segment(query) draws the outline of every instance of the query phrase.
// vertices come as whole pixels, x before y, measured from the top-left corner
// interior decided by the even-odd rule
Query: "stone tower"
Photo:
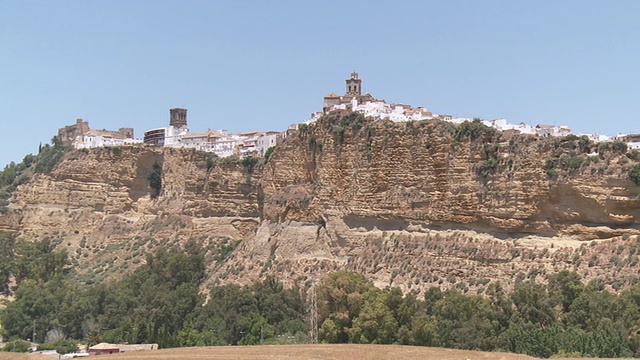
[[[358,78],[358,73],[356,72],[352,72],[350,78],[346,80],[346,96],[352,96],[350,97],[360,96],[361,94],[361,84],[362,80]]]
[[[181,108],[174,108],[170,109],[170,126],[176,127],[178,128],[187,127],[187,109]]]

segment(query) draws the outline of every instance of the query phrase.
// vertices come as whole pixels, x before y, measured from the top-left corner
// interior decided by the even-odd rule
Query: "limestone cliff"
[[[144,260],[146,253],[160,246],[172,246],[193,238],[212,250],[208,253],[210,262],[214,267],[219,253],[212,249],[229,246],[253,236],[261,218],[255,182],[260,174],[248,173],[246,168],[236,161],[221,161],[205,153],[142,146],[138,147],[107,148],[73,151],[49,174],[37,174],[29,183],[20,187],[14,194],[7,213],[0,220],[3,227],[19,231],[23,236],[37,238],[46,236],[62,240],[60,246],[67,246],[73,262],[87,281],[98,281],[105,277],[126,272]],[[149,180],[154,164],[161,165],[162,187],[158,197],[153,199]]]
[[[329,270],[346,269],[367,273],[379,285],[395,285],[418,292],[431,285],[481,289],[489,279],[502,279],[510,285],[516,276],[543,276],[546,272],[568,268],[577,270],[586,277],[603,276],[612,282],[629,283],[636,281],[637,263],[635,243],[640,221],[640,188],[628,179],[627,167],[638,161],[613,152],[591,155],[594,145],[582,138],[561,139],[517,136],[505,141],[501,134],[474,122],[458,126],[436,121],[398,123],[368,120],[352,114],[346,117],[325,117],[315,124],[301,127],[299,132],[279,146],[266,165],[261,180],[264,196],[263,221],[255,237],[244,244],[221,273],[223,278],[238,272],[239,265],[247,259],[264,273],[275,273],[312,279]],[[601,256],[607,260],[600,266],[596,265]],[[609,267],[612,261],[616,263],[613,273]],[[599,245],[600,239],[611,239]]]
[[[434,284],[480,292],[490,280],[500,279],[509,286],[515,278],[534,277],[565,268],[574,269],[586,277],[602,277],[615,288],[637,281],[640,216],[640,188],[627,178],[628,167],[638,162],[635,154],[610,151],[590,156],[596,146],[578,137],[563,139],[515,136],[507,140],[504,135],[475,123],[456,125],[434,121],[398,123],[368,120],[354,113],[344,117],[329,115],[289,136],[263,165],[244,164],[188,150],[130,147],[71,152],[49,175],[38,175],[14,193],[8,212],[0,219],[0,226],[34,237],[59,236],[87,281],[127,272],[157,247],[178,244],[192,238],[204,243],[210,265],[210,282],[248,282],[272,273],[289,280],[317,278],[329,270],[344,269],[367,273],[378,285],[394,285],[417,293]],[[162,189],[155,198],[149,180],[154,163],[162,166]],[[239,244],[228,258],[225,254]]]

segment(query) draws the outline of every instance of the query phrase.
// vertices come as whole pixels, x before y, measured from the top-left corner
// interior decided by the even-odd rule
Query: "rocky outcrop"
[[[443,122],[394,123],[383,121],[354,120],[341,125],[337,120],[325,119],[316,125],[301,131],[298,137],[283,144],[268,163],[262,182],[265,195],[265,219],[279,221],[286,219],[320,222],[326,214],[339,214],[348,222],[370,223],[372,227],[386,221],[388,226],[401,227],[416,222],[435,228],[461,228],[498,234],[575,235],[593,236],[590,228],[607,227],[611,236],[637,229],[640,219],[640,188],[628,179],[620,162],[629,161],[625,156],[608,158],[605,164],[591,160],[586,154],[571,150],[563,151],[559,139],[524,137],[501,143],[500,134],[480,128],[487,132],[471,138]],[[557,177],[549,177],[547,162],[559,159],[559,155],[580,159],[584,164],[572,172],[564,171]]]
[[[628,179],[626,168],[635,161],[622,154],[588,155],[593,145],[580,138],[561,139],[520,136],[504,141],[501,134],[473,123],[457,127],[438,121],[397,123],[367,120],[353,114],[348,117],[325,117],[315,124],[301,127],[299,133],[279,146],[265,166],[261,182],[264,194],[263,221],[256,237],[247,241],[221,271],[222,278],[242,279],[246,274],[234,277],[245,258],[257,261],[261,272],[312,279],[334,269],[347,269],[366,273],[380,285],[398,285],[409,291],[420,291],[429,286],[455,286],[477,290],[483,288],[488,280],[500,279],[510,285],[521,272],[527,276],[542,276],[548,272],[566,268],[579,271],[588,278],[595,276],[611,277],[611,272],[582,257],[594,255],[581,247],[606,241],[635,241],[632,235],[640,233],[640,188]],[[628,258],[617,281],[633,283],[638,259]],[[598,244],[605,250],[612,246]]]
[[[60,237],[86,280],[96,281],[129,271],[144,260],[144,254],[160,246],[176,246],[192,238],[203,243],[210,266],[210,282],[249,282],[273,273],[288,281],[311,280],[337,268],[367,273],[379,286],[394,285],[416,293],[434,285],[481,292],[488,282],[500,279],[509,285],[518,277],[535,277],[566,268],[577,270],[586,277],[604,277],[621,286],[634,282],[638,267],[635,242],[640,231],[640,188],[628,179],[627,168],[637,162],[633,156],[612,152],[591,156],[595,146],[580,138],[563,139],[517,136],[505,141],[499,133],[474,122],[457,126],[439,121],[406,122],[373,121],[354,114],[343,117],[329,116],[301,129],[281,143],[265,164],[252,168],[232,159],[218,159],[201,152],[140,146],[72,151],[49,175],[38,175],[15,192],[7,214],[1,217],[0,227],[34,237]],[[162,166],[162,187],[156,198],[148,180],[156,163]],[[228,249],[238,246],[227,258]]]
[[[129,271],[144,260],[147,252],[154,251],[159,246],[175,246],[192,238],[202,242],[205,247],[215,249],[223,244],[239,242],[253,236],[260,220],[260,210],[256,183],[260,174],[249,174],[243,166],[236,161],[222,161],[200,152],[139,146],[72,151],[50,174],[39,174],[15,192],[7,213],[1,220],[5,228],[18,230],[23,236],[36,238],[49,237],[61,239],[60,245],[68,248],[73,263],[86,280],[95,281],[112,275]],[[154,198],[149,179],[155,163],[161,166],[162,187],[158,196]],[[215,267],[215,250],[210,252],[211,267]]]

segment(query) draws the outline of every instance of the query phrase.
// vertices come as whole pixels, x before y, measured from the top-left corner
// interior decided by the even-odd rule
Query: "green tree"
[[[612,143],[611,147],[613,151],[618,153],[623,154],[627,152],[628,146],[625,142],[618,140],[617,140]]]
[[[62,355],[77,352],[79,349],[77,345],[77,341],[72,339],[65,339],[54,342],[40,345],[37,348],[38,351],[47,350],[55,350],[57,353]]]
[[[149,185],[152,190],[152,197],[154,198],[159,196],[162,188],[162,164],[155,162],[152,167],[152,171],[150,173],[148,177]]]
[[[563,317],[566,324],[571,328],[577,328],[589,331],[600,328],[602,319],[613,318],[618,318],[616,302],[616,296],[606,291],[597,291],[590,288],[587,288],[578,295],[572,302],[568,310]]]
[[[438,325],[434,317],[426,314],[417,314],[412,319],[410,330],[410,345],[427,346],[438,346],[439,342],[438,335]]]
[[[474,142],[482,137],[491,138],[495,137],[499,132],[495,129],[483,124],[481,119],[475,117],[472,122],[466,121],[458,125],[454,137],[454,139],[459,142],[467,138],[470,142]]]
[[[277,335],[288,333],[292,335],[299,331],[307,331],[306,324],[302,322],[301,315],[306,312],[304,300],[301,296],[300,288],[296,285],[289,289],[285,289],[282,283],[272,276],[268,276],[265,280],[256,283],[250,288],[255,297],[259,313],[264,316],[267,322],[274,326],[274,330]]]
[[[255,168],[259,161],[259,158],[258,158],[251,156],[247,156],[243,158],[242,158],[240,162],[240,164],[244,167],[246,171],[249,175],[253,174]]]
[[[439,336],[442,346],[465,349],[476,349],[488,351],[494,349],[497,333],[496,329],[491,322],[493,316],[491,307],[489,301],[479,296],[466,296],[455,290],[449,290],[445,292],[444,297],[436,302],[435,307],[435,317],[438,324],[439,332]]]
[[[40,148],[35,165],[34,171],[37,173],[42,173],[47,174],[51,172],[55,167],[62,159],[65,153],[69,151],[70,147],[62,143],[58,138],[54,136],[51,141],[52,145],[51,146],[47,144]]]
[[[225,286],[214,287],[210,290],[209,297],[209,301],[201,309],[196,319],[217,318],[225,324],[225,332],[223,337],[226,344],[237,344],[242,338],[246,330],[245,326],[242,322],[242,319],[249,314],[254,312],[259,314],[257,303],[255,297],[248,287],[241,287],[234,284],[224,285]],[[201,322],[196,326],[202,328],[204,324]]]
[[[349,341],[349,331],[353,321],[359,314],[364,302],[363,294],[374,286],[361,274],[339,271],[324,278],[321,282],[318,288],[318,305],[319,323],[323,323],[327,318],[332,321],[326,326],[337,327],[336,342],[345,343]],[[322,337],[323,332],[318,334],[321,340],[327,340]]]
[[[15,242],[15,238],[11,233],[0,232],[0,293],[8,295],[9,291],[9,281],[11,276],[14,271],[14,260],[15,256],[14,252]]]
[[[411,324],[412,319],[420,309],[421,305],[414,294],[410,293],[404,295],[399,287],[394,287],[385,290],[386,296],[385,304],[391,310],[394,318],[397,322],[399,327],[402,326],[406,326]]]
[[[178,332],[178,338],[180,346],[185,347],[204,346],[208,345],[206,343],[204,334],[194,328],[191,321],[187,320],[183,326]]]
[[[269,324],[263,316],[256,312],[252,312],[243,317],[241,323],[244,330],[244,335],[238,344],[243,345],[253,345],[262,344],[265,339],[273,338],[274,334],[273,327]]]
[[[424,306],[428,314],[434,315],[435,311],[435,306],[436,302],[443,298],[443,294],[439,287],[431,287],[425,291],[424,298]]]
[[[567,312],[572,303],[582,292],[584,288],[580,277],[576,272],[572,272],[567,270],[564,270],[557,273],[550,275],[548,279],[548,291],[549,295],[562,305],[564,311]]]
[[[30,347],[30,343],[26,341],[22,340],[17,340],[10,342],[6,343],[2,349],[2,351],[9,352],[13,352],[22,353],[29,352]]]
[[[557,315],[554,309],[554,303],[548,294],[546,286],[530,281],[526,281],[516,284],[514,291],[509,295],[514,305],[516,310],[514,314],[515,318],[520,318],[529,323],[535,324],[542,327],[548,327],[555,323]]]
[[[558,339],[562,330],[560,326],[556,324],[548,327],[541,327],[538,325],[518,319],[516,322],[513,322],[507,331],[502,335],[506,338],[507,349],[512,352],[525,354],[533,356],[547,358],[559,352],[558,343]]]
[[[636,164],[632,166],[629,169],[628,175],[630,180],[634,182],[636,185],[640,185],[640,164]]]
[[[394,342],[396,333],[398,329],[398,324],[391,311],[386,303],[389,295],[376,288],[370,288],[364,295],[365,301],[362,309],[359,314],[354,320],[351,328],[349,332],[351,342],[360,343],[383,344],[389,344]]]
[[[275,146],[271,146],[265,151],[264,156],[265,162],[269,162],[268,161],[272,154],[275,150],[276,147]]]
[[[323,321],[321,326],[318,332],[319,338],[322,342],[329,343],[337,343],[339,339],[342,335],[342,331],[331,318],[328,318]]]

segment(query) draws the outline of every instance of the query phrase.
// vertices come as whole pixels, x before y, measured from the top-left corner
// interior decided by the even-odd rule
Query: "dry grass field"
[[[350,360],[423,359],[446,360],[532,360],[537,359],[529,356],[507,353],[470,351],[438,348],[386,345],[376,345],[328,344],[326,345],[295,345],[207,347],[179,348],[151,351],[132,352],[123,354],[106,355],[99,357],[111,360],[124,360],[128,359],[145,360],[246,360]],[[0,360],[49,360],[54,359],[46,355],[6,353],[0,352]]]
[[[535,359],[528,356],[515,354],[501,353],[479,352],[436,348],[384,345],[344,345],[291,345],[206,347],[170,349],[154,351],[136,352],[108,356],[110,360],[128,359],[147,360],[173,359],[180,360],[202,360],[209,359],[213,360],[232,359],[263,360],[322,360],[337,359],[341,360],[354,359],[380,360],[385,359],[412,359],[473,360],[477,359],[498,360],[516,360]]]
[[[39,354],[28,354],[18,353],[4,352],[0,352],[0,360],[52,360],[52,358],[48,356]]]

